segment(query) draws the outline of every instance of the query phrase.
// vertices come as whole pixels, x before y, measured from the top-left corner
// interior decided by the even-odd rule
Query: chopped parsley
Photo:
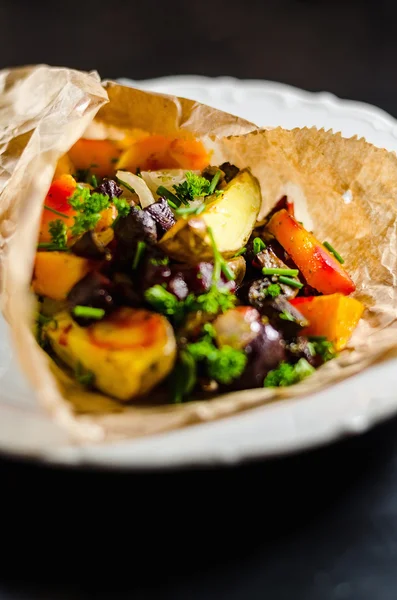
[[[65,223],[62,220],[58,219],[49,223],[49,231],[51,236],[51,240],[54,245],[58,246],[58,248],[63,250],[67,248],[67,228]]]
[[[49,222],[49,231],[51,238],[51,242],[38,244],[38,249],[44,249],[48,251],[66,251],[68,247],[67,246],[67,228],[65,223],[60,219]]]
[[[199,175],[194,174],[192,171],[187,171],[185,175],[186,179],[185,181],[178,185],[174,185],[175,194],[181,203],[187,204],[191,201],[195,199],[207,196],[210,192],[212,182],[210,182],[205,178]]]
[[[321,356],[324,362],[334,359],[337,355],[332,342],[328,341],[325,337],[321,336],[317,337],[313,336],[314,337],[309,337],[309,349],[313,357],[314,356]]]
[[[76,190],[68,201],[70,205],[78,214],[74,217],[74,224],[71,229],[72,235],[77,236],[91,229],[94,229],[101,218],[101,212],[110,206],[110,201],[109,196],[95,192],[91,193],[89,188],[78,185]]]
[[[113,202],[118,212],[118,217],[122,218],[127,217],[131,210],[131,206],[125,198],[121,198],[113,197]]]
[[[266,296],[270,296],[271,298],[275,298],[281,293],[281,289],[279,285],[277,284],[270,284],[266,289]]]
[[[279,366],[276,369],[269,371],[264,381],[264,387],[286,387],[297,383],[313,374],[315,370],[305,358],[301,358],[298,362],[292,365],[286,362],[281,362]]]

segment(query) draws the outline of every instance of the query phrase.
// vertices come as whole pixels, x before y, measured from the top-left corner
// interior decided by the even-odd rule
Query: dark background
[[[0,462],[0,600],[65,599],[165,598],[172,600],[393,600],[397,599],[397,420],[392,420],[364,436],[298,456],[222,470],[140,474],[77,472],[13,462],[4,458]],[[397,117],[397,38],[395,32],[397,5],[395,1],[312,0],[148,1],[44,1],[0,0],[0,67],[39,63],[97,70],[103,78],[129,77],[139,79],[175,74],[224,75],[280,81],[314,91],[331,91],[339,96],[374,103]]]

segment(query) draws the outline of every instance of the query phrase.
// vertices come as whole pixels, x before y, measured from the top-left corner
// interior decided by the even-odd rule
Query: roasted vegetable
[[[239,306],[229,310],[225,313],[218,316],[213,323],[215,334],[216,343],[221,346],[226,345],[230,346],[236,349],[242,349],[256,337],[260,330],[261,315],[256,309],[249,306]]]
[[[50,223],[59,220],[64,223],[67,228],[73,226],[75,212],[68,202],[68,200],[73,194],[76,188],[76,180],[70,175],[64,174],[53,181],[46,196],[42,213],[39,236],[39,243],[48,243],[52,242]],[[70,237],[70,233],[67,233],[67,237]]]
[[[245,352],[247,356],[247,364],[243,374],[233,385],[233,389],[248,389],[256,387],[262,387],[264,379],[269,371],[275,368],[279,363],[285,359],[285,345],[281,333],[269,323],[261,323],[259,331],[256,337],[245,346]]]
[[[173,258],[193,265],[201,260],[212,260],[212,248],[206,227],[211,227],[219,251],[226,257],[231,258],[244,246],[251,234],[261,205],[261,196],[259,184],[249,170],[245,169],[239,172],[222,191],[206,198],[206,209],[197,217],[187,219],[181,218],[158,242],[166,254]]]
[[[123,262],[129,262],[134,259],[136,252],[138,243],[141,242],[151,245],[155,244],[157,240],[157,227],[156,222],[150,214],[146,211],[133,207],[128,216],[120,220],[115,224],[114,229],[115,238],[117,242],[117,255],[119,260]]]
[[[272,299],[269,299],[263,303],[260,309],[261,314],[267,317],[274,327],[283,333],[286,338],[296,337],[298,334],[302,335],[302,329],[308,325],[308,321],[302,313],[290,302],[284,297],[280,295]]]
[[[176,222],[174,215],[168,203],[164,198],[160,198],[160,199],[144,209],[144,210],[148,212],[156,222],[158,224],[160,232],[160,237],[173,226]]]
[[[107,314],[114,310],[116,305],[115,299],[116,287],[114,283],[108,278],[99,272],[95,271],[87,274],[86,276],[75,284],[68,294],[67,299],[69,310],[73,313],[75,306],[85,306],[103,309]],[[90,319],[74,317],[79,324],[84,325],[91,322]]]
[[[332,253],[309,232],[291,215],[284,208],[273,215],[267,226],[269,230],[280,243],[292,259],[305,278],[307,283],[323,294],[341,293],[347,295],[355,291],[355,285],[345,269]]]
[[[88,259],[64,252],[49,252],[41,251],[36,253],[32,284],[33,290],[36,294],[46,296],[55,300],[63,300],[75,284],[80,280],[90,271],[96,267],[96,263]]]
[[[115,143],[110,140],[101,140],[80,138],[69,151],[68,155],[75,167],[80,173],[85,171],[99,178],[106,177],[111,177],[115,172],[115,168],[121,152],[120,148]]]
[[[332,295],[309,297],[299,297],[292,300],[291,303],[308,321],[308,326],[300,333],[307,336],[323,336],[333,343],[336,350],[339,351],[345,348],[353,332],[357,326],[364,312],[364,305],[356,299],[351,297],[347,297],[342,294],[337,293]]]
[[[169,137],[160,135],[149,135],[134,141],[128,149],[121,156],[118,164],[118,168],[123,170],[130,171],[134,173],[139,169],[143,171],[180,168],[187,169],[202,169],[208,164],[208,155],[202,143],[192,139],[186,139]]]
[[[144,396],[165,378],[173,368],[176,355],[176,344],[172,328],[168,321],[161,315],[140,309],[122,308],[104,319],[87,327],[80,327],[67,311],[56,316],[57,328],[47,326],[45,333],[53,350],[59,358],[73,369],[80,369],[93,374],[93,384],[97,389],[122,401],[131,401]]]
[[[73,254],[85,258],[96,260],[110,260],[111,256],[111,253],[103,243],[94,230],[89,230],[82,235],[71,247]]]

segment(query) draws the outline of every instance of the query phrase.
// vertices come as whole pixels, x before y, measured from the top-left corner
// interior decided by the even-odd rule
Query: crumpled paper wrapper
[[[100,80],[98,74],[40,65],[0,72],[0,240],[2,311],[9,324],[16,355],[35,392],[38,401],[57,423],[68,431],[74,443],[101,443],[135,438],[226,417],[268,402],[307,395],[359,372],[397,349],[397,157],[358,138],[345,139],[339,134],[313,129],[261,129],[249,122],[190,100],[142,91]],[[173,134],[182,129],[200,137],[213,152],[212,164],[227,160],[242,168],[249,166],[260,182],[263,198],[259,221],[283,194],[287,194],[295,203],[297,216],[321,241],[326,239],[344,256],[347,269],[357,284],[355,296],[367,306],[364,316],[348,347],[339,357],[320,368],[313,376],[290,388],[245,390],[175,406],[164,404],[160,393],[152,393],[142,405],[123,405],[99,393],[85,391],[52,361],[39,347],[31,331],[34,302],[30,285],[42,205],[58,160],[83,135],[94,137],[118,137],[124,130],[139,128],[155,133]]]

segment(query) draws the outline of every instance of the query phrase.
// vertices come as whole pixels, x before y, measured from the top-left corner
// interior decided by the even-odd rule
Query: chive
[[[156,193],[160,196],[165,198],[169,202],[173,202],[176,206],[177,209],[179,207],[181,203],[178,197],[166,188],[163,186],[159,186],[157,189]]]
[[[86,306],[78,305],[74,307],[73,312],[76,317],[80,317],[96,319],[101,319],[105,314],[105,310],[103,309]]]
[[[235,257],[241,256],[242,255],[246,253],[247,249],[248,248],[244,247],[242,249],[237,252],[234,256]]]
[[[52,208],[47,205],[44,205],[44,209],[45,209],[61,217],[65,218],[69,218],[68,215],[67,215],[56,210]]]
[[[205,209],[206,207],[205,203],[202,203],[201,205],[193,207],[192,206],[188,207],[178,208],[177,206],[176,214],[179,215],[198,215],[202,213]]]
[[[230,281],[234,280],[235,277],[234,272],[227,262],[223,260],[221,263],[221,269],[226,278]]]
[[[174,209],[174,210],[179,208],[178,207],[172,200],[168,199],[167,200],[167,201],[170,207]]]
[[[135,254],[132,268],[134,269],[132,270],[136,270],[141,260],[146,247],[146,246],[145,242],[141,241],[139,241],[137,245],[137,248]]]
[[[57,245],[50,242],[48,243],[41,243],[37,245],[37,249],[40,250],[40,249],[44,249],[48,251],[66,251],[69,249],[67,248],[63,248]]]
[[[275,268],[263,268],[262,271],[263,275],[279,275],[295,277],[298,275],[299,271],[295,269]]]
[[[266,248],[266,246],[262,239],[258,237],[255,237],[253,241],[253,250],[254,254],[257,254]]]
[[[98,182],[97,178],[95,174],[92,174],[91,179],[91,184],[94,188],[98,187]]]
[[[116,178],[117,183],[118,183],[124,187],[129,191],[134,194],[136,193],[134,189],[134,188],[127,183],[123,181],[117,177]]]
[[[282,320],[291,321],[291,322],[295,322],[295,318],[287,311],[284,311],[279,315]]]
[[[211,227],[207,227],[207,231],[210,238],[212,248],[214,257],[214,266],[212,276],[212,281],[215,286],[220,279],[221,271],[229,281],[234,280],[235,276],[233,271],[227,263],[217,248],[216,244]]]
[[[222,171],[218,170],[213,177],[208,190],[208,195],[210,195],[214,192],[220,178],[221,172]]]
[[[289,285],[290,287],[301,288],[303,287],[303,284],[300,282],[296,280],[289,277],[281,276],[279,278],[279,282],[286,285]]]
[[[333,248],[330,243],[326,241],[324,242],[323,243],[324,247],[330,251],[341,264],[345,263],[344,262],[344,260],[338,252]]]

